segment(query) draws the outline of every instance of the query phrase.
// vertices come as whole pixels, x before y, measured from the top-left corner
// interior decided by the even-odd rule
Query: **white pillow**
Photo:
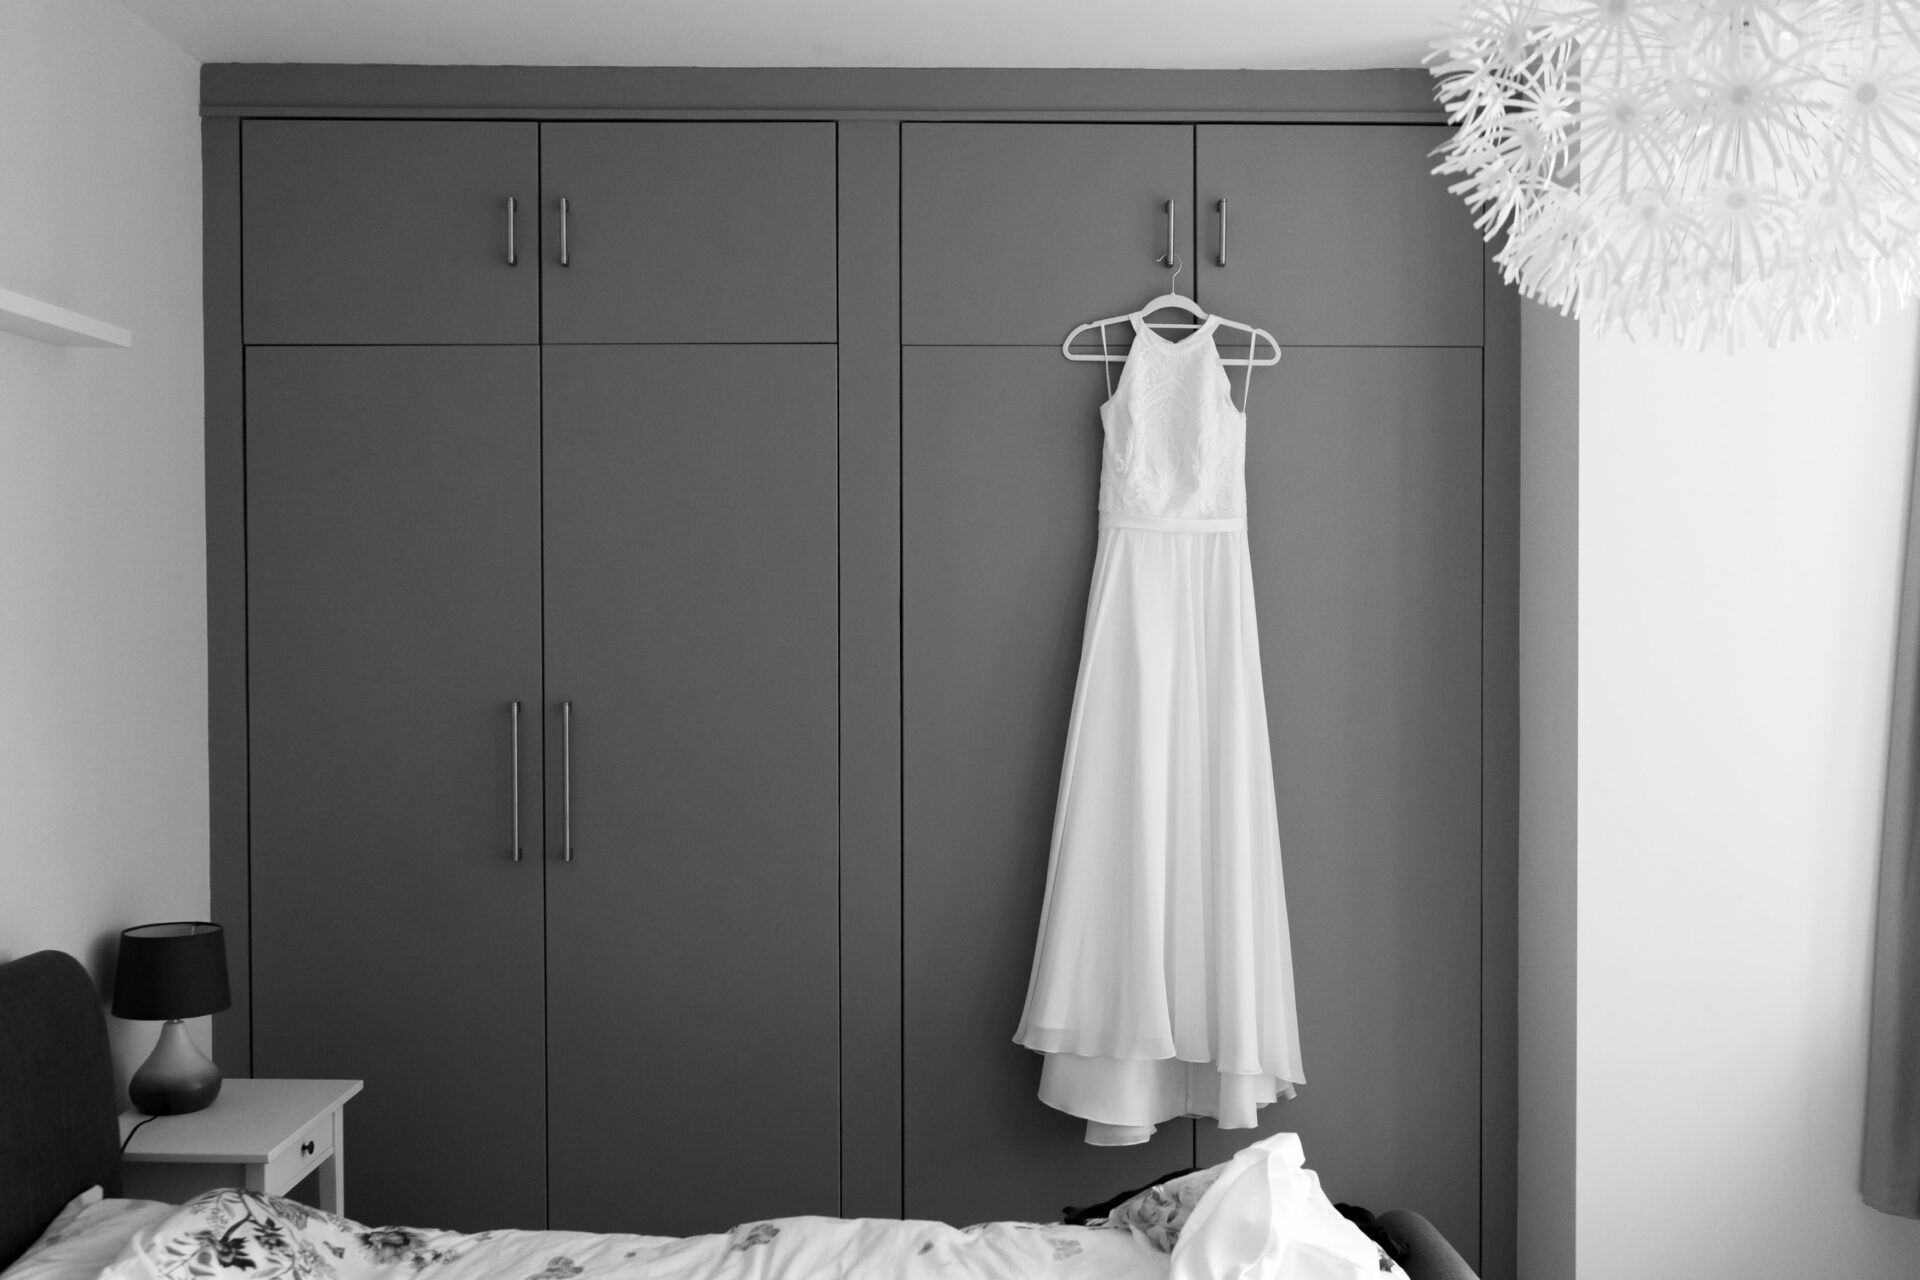
[[[1406,1277],[1381,1249],[1336,1209],[1319,1185],[1317,1175],[1304,1166],[1304,1155],[1297,1134],[1279,1134],[1246,1147],[1226,1164],[1193,1211],[1172,1250],[1170,1280],[1381,1280],[1385,1277]]]
[[[0,1273],[0,1280],[93,1280],[114,1261],[137,1231],[168,1216],[176,1206],[154,1201],[103,1198],[102,1187],[94,1186],[72,1198],[27,1252]]]

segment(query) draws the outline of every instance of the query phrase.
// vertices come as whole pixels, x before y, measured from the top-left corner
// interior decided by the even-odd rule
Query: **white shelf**
[[[133,342],[129,330],[0,287],[0,329],[50,343],[63,345],[128,348]]]

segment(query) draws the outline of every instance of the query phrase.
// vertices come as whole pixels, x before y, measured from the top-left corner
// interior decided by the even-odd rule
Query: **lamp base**
[[[165,1023],[153,1051],[136,1072],[129,1083],[129,1098],[135,1108],[148,1115],[169,1115],[190,1113],[204,1109],[217,1098],[222,1083],[219,1068],[194,1045],[182,1020],[174,1019]]]

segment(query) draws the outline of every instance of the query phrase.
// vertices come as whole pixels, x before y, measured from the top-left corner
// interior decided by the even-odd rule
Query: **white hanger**
[[[1081,362],[1125,363],[1126,353],[1114,354],[1105,351],[1105,328],[1109,325],[1139,320],[1145,326],[1157,329],[1197,329],[1211,319],[1220,327],[1236,329],[1249,335],[1249,354],[1243,358],[1222,358],[1222,365],[1264,367],[1278,365],[1282,354],[1275,338],[1265,330],[1221,317],[1213,317],[1192,299],[1171,290],[1171,286],[1183,267],[1176,254],[1171,263],[1170,291],[1152,299],[1137,311],[1077,325],[1067,336],[1062,345],[1063,355],[1069,360]],[[1100,354],[1074,352],[1073,343],[1084,334],[1095,329],[1101,332],[1103,350]],[[1177,309],[1194,316],[1197,322],[1168,321],[1148,322],[1145,318],[1158,310]],[[1262,338],[1272,347],[1272,355],[1255,358],[1253,354]]]
[[[1124,314],[1082,324],[1072,330],[1062,344],[1063,355],[1069,360],[1083,362],[1125,363],[1126,353],[1076,352],[1072,346],[1083,334],[1138,319],[1147,327],[1158,329],[1181,329],[1196,330],[1213,317],[1190,299],[1178,294],[1165,294],[1151,300],[1136,312]],[[1218,327],[1238,330],[1249,335],[1249,357],[1221,357],[1221,364],[1231,366],[1268,367],[1279,364],[1282,354],[1275,338],[1266,330],[1221,317],[1217,321]],[[1148,322],[1145,318],[1154,312],[1176,307],[1198,318],[1199,323],[1168,321]],[[1251,354],[1262,338],[1272,349],[1272,353],[1255,358]]]

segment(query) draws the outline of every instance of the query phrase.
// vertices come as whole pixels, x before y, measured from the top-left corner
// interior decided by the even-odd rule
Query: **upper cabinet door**
[[[1186,268],[1178,278],[1180,292],[1193,293],[1192,213],[1193,128],[1185,125],[925,123],[902,126],[902,252],[903,342],[912,345],[1057,345],[1078,323],[1135,309],[1152,296],[1167,291],[1172,273],[1160,262],[1169,244],[1166,202],[1175,202],[1175,245]]]
[[[242,133],[244,295],[244,340],[250,344],[516,344],[538,342],[537,126],[527,123],[266,120],[245,122]]]
[[[836,334],[836,131],[831,123],[554,123],[542,126],[544,339],[556,343],[833,342]]]
[[[1212,311],[1271,330],[1281,345],[1478,345],[1482,342],[1484,249],[1465,206],[1432,171],[1431,153],[1450,133],[1440,125],[1202,125],[1197,138],[1200,215],[1200,300]],[[1219,202],[1227,200],[1223,268]]]

